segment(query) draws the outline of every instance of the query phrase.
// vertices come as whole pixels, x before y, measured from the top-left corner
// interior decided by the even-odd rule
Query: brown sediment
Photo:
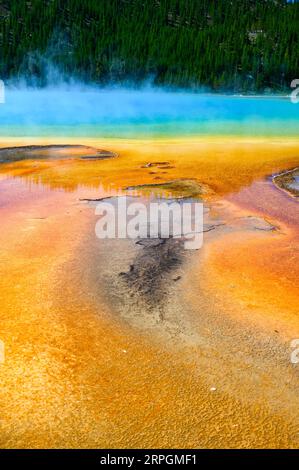
[[[287,171],[284,172],[274,176],[272,180],[275,185],[280,189],[284,190],[285,191],[290,195],[296,198],[299,197],[299,184],[297,181],[296,183],[296,178],[299,178],[299,168],[295,168],[295,169]]]

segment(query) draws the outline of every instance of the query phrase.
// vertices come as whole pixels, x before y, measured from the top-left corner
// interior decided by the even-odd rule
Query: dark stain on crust
[[[160,238],[158,239],[140,239],[135,243],[142,247],[136,256],[127,273],[122,271],[119,275],[125,283],[130,292],[130,296],[137,300],[141,298],[145,301],[148,306],[156,306],[164,301],[162,300],[167,297],[167,286],[169,283],[169,276],[182,264],[184,255],[184,249],[183,240],[171,238],[165,239]]]
[[[198,198],[204,195],[211,195],[213,192],[209,186],[194,179],[180,178],[182,179],[177,179],[160,183],[155,183],[139,185],[125,188],[125,190],[132,190],[155,191],[163,191],[175,196],[179,196],[181,198]]]
[[[97,155],[83,156],[80,158],[83,160],[103,160],[107,159],[116,158],[118,155],[115,153],[110,151],[102,150],[98,150],[96,154]]]

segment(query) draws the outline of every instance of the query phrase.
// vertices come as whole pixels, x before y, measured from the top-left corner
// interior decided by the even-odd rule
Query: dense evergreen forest
[[[26,77],[27,81],[42,85],[56,78],[55,70],[59,70],[62,76],[71,76],[97,83],[141,83],[150,79],[154,84],[161,85],[198,88],[206,86],[215,90],[248,92],[289,89],[291,80],[299,77],[299,3],[291,4],[283,0],[33,0],[0,0],[0,75],[2,79]]]

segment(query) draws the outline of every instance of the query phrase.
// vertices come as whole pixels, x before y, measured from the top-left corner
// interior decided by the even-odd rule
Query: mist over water
[[[166,91],[149,87],[142,90],[108,88],[102,89],[81,84],[42,88],[12,87],[6,88],[6,102],[0,105],[0,136],[19,136],[36,137],[40,136],[122,138],[137,138],[172,137],[206,135],[234,135],[257,136],[298,135],[299,127],[299,105],[294,104],[287,98],[268,97],[260,98],[256,97],[224,96],[208,94]]]

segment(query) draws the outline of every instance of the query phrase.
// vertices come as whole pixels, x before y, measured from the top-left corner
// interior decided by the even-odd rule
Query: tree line
[[[100,84],[115,83],[142,83],[149,79],[156,85],[188,88],[207,87],[212,90],[250,92],[287,89],[294,78],[299,78],[299,3],[291,4],[282,0],[74,0],[0,0],[0,75],[2,79],[23,78],[41,85],[62,76],[75,77]]]

